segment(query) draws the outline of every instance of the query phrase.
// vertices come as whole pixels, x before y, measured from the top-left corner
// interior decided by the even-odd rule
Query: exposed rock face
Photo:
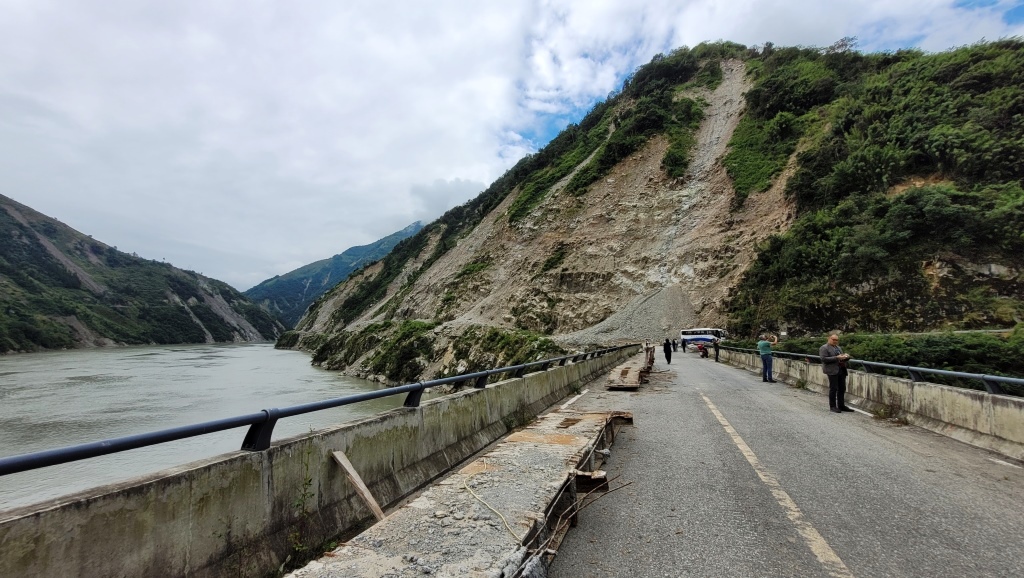
[[[434,250],[435,237],[421,253],[420,261],[406,265],[406,274],[390,284],[388,297],[357,319],[340,326],[334,312],[360,281],[353,278],[322,300],[298,326],[306,336],[342,331],[353,332],[381,319],[382,307],[392,308],[395,319],[437,320],[443,324],[432,333],[438,341],[434,349],[452,357],[443,342],[466,327],[487,326],[543,332],[567,347],[649,339],[659,341],[688,325],[723,325],[724,317],[720,304],[754,258],[757,242],[788,227],[795,212],[782,193],[785,179],[792,171],[792,165],[772,189],[749,197],[741,209],[734,210],[732,183],[720,161],[746,105],[742,94],[749,87],[743,62],[734,60],[722,63],[724,80],[716,90],[695,94],[708,102],[687,176],[670,179],[661,166],[669,140],[657,136],[578,197],[563,191],[572,174],[559,181],[528,217],[511,224],[506,214],[516,195],[510,194],[469,233],[408,285],[408,277]],[[427,376],[441,364],[427,360]],[[356,361],[346,371],[363,376]],[[372,267],[363,273],[364,278],[377,274]]]
[[[277,320],[223,282],[117,250],[11,199],[0,195],[0,235],[4,240],[0,248],[0,353],[81,347],[98,347],[118,344],[244,342],[275,340],[285,329]]]

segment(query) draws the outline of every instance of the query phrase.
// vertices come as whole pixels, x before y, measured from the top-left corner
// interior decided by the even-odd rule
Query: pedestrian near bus
[[[772,346],[777,344],[778,340],[776,336],[771,334],[763,334],[757,344],[757,348],[761,358],[762,364],[762,382],[776,383],[773,377],[773,365]]]
[[[673,352],[677,351],[677,343],[676,339],[672,339],[672,348]]]
[[[719,357],[720,347],[719,343],[720,339],[719,338],[715,338],[712,342],[715,354],[715,362],[719,362]]]
[[[671,363],[672,348],[670,340],[666,338],[663,345],[663,349],[667,365]]]
[[[850,355],[844,353],[839,345],[839,335],[834,333],[828,337],[827,343],[820,347],[819,354],[822,363],[823,373],[828,377],[829,385],[829,401],[830,411],[836,413],[854,411],[846,406],[845,402],[846,382],[848,373],[847,366]]]

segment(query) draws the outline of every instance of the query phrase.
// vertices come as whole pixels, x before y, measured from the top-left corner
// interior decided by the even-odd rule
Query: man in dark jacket
[[[845,405],[846,380],[848,375],[847,362],[850,358],[849,354],[845,354],[839,346],[839,338],[837,334],[830,334],[827,343],[820,347],[819,352],[823,368],[823,372],[829,379],[829,403],[831,412],[838,413],[845,411],[854,411]]]
[[[666,360],[666,363],[670,364],[672,352],[672,345],[669,339],[666,338],[663,345],[663,349]]]

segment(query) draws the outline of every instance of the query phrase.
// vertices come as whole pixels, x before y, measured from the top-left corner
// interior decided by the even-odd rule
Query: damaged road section
[[[468,463],[342,546],[288,575],[292,578],[324,578],[336,576],[394,577],[433,576],[482,578],[543,577],[565,531],[574,524],[583,493],[607,488],[601,469],[619,426],[632,423],[632,414],[624,412],[581,413],[561,408],[540,417],[527,427],[514,432]]]

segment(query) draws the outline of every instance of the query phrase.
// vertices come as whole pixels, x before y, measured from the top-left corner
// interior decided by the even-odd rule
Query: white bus
[[[714,328],[690,328],[680,330],[680,339],[689,344],[704,343],[710,343],[716,339],[723,341],[727,340],[728,334],[724,329]]]

